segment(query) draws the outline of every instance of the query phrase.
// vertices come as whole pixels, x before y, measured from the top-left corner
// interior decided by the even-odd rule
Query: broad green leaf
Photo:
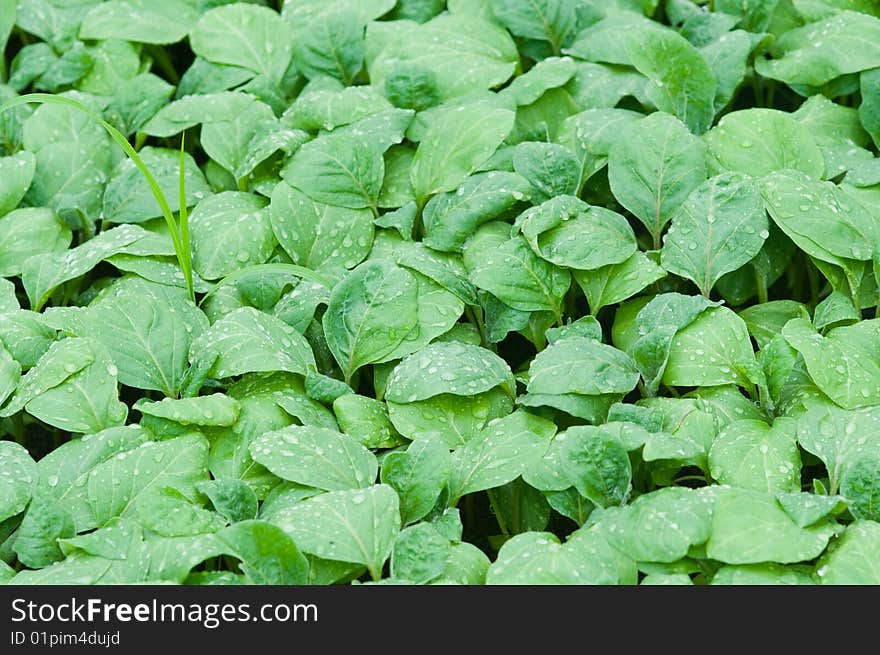
[[[731,383],[746,386],[760,382],[760,372],[752,348],[745,322],[727,307],[715,307],[705,311],[676,333],[672,341],[662,379],[664,384],[672,386],[717,386]]]
[[[323,322],[327,343],[348,382],[358,368],[366,364],[382,361],[392,353],[418,324],[417,280],[407,270],[385,260],[374,260],[362,263],[333,288]]]
[[[37,311],[44,305],[53,291],[63,283],[85,274],[97,265],[101,260],[124,251],[127,247],[151,234],[135,225],[123,225],[103,232],[79,246],[63,252],[53,253],[37,256],[27,260],[22,266],[22,281],[33,309]]]
[[[608,156],[608,175],[611,189],[616,199],[642,222],[653,237],[655,246],[659,247],[661,233],[673,214],[685,200],[707,177],[706,147],[700,140],[690,134],[683,123],[668,114],[657,112],[633,124],[624,137],[615,141]]]
[[[15,442],[7,441],[0,441],[0,490],[0,520],[5,520],[22,512],[26,507],[31,499],[33,489],[37,476],[37,469],[36,465],[26,449]]]
[[[362,564],[366,566],[374,580],[379,580],[384,562],[390,555],[400,528],[399,500],[392,488],[386,485],[375,485],[362,489],[328,492],[305,500],[292,507],[283,520],[276,523],[291,536],[302,551],[322,558]]]
[[[837,513],[844,508],[845,504],[843,499],[839,496],[832,496],[822,495],[805,492],[782,492],[776,494],[776,500],[783,509],[795,522],[800,527],[807,527],[817,523],[830,515]]]
[[[755,68],[760,75],[792,84],[805,84],[819,86],[848,73],[855,73],[880,66],[880,19],[852,11],[842,11],[834,16],[788,31],[772,43],[769,52],[772,58],[761,57],[755,59]]]
[[[849,525],[840,541],[821,560],[816,572],[822,583],[831,585],[878,584],[880,579],[876,564],[880,555],[880,524],[873,521],[861,521]]]
[[[541,0],[537,1],[521,0],[492,0],[489,4],[495,18],[515,36],[546,41],[557,55],[563,46],[567,45],[576,35],[578,30],[583,26],[578,13],[586,11],[578,3],[561,0]]]
[[[374,483],[379,469],[375,456],[351,437],[328,429],[311,426],[292,426],[261,435],[250,444],[250,452],[255,461],[263,465],[280,478],[309,486],[331,491],[365,487]]]
[[[215,393],[208,395],[181,399],[166,398],[160,401],[150,401],[143,398],[137,401],[132,407],[143,415],[163,418],[185,426],[192,425],[209,427],[228,426],[233,425],[238,418],[240,406],[238,401],[221,393]]]
[[[281,81],[290,62],[292,49],[291,34],[288,26],[277,13],[268,8],[242,3],[217,7],[205,12],[190,33],[190,46],[195,54],[211,62],[243,67],[253,71],[277,83]]]
[[[252,520],[238,523],[222,530],[214,536],[223,551],[231,554],[241,561],[241,569],[247,577],[250,583],[257,585],[303,585],[307,583],[309,565],[307,559],[299,550],[293,539],[278,527],[264,521]]]
[[[591,312],[594,316],[603,308],[627,299],[643,290],[650,284],[659,280],[667,273],[649,257],[640,251],[634,253],[623,262],[603,266],[597,269],[585,271],[573,271],[574,280],[585,294]]]
[[[445,251],[458,251],[480,225],[503,215],[518,203],[529,198],[532,191],[529,181],[517,174],[504,171],[491,171],[470,175],[460,185],[457,191],[434,195],[424,207],[423,216],[425,234],[423,242],[433,249]]]
[[[136,277],[124,278],[92,303],[82,319],[83,335],[96,339],[107,349],[121,383],[135,388],[160,390],[167,396],[175,396],[179,390],[187,365],[187,357],[192,340],[208,327],[208,321],[202,313],[187,297],[183,289],[150,283]]]
[[[328,204],[355,209],[370,208],[376,213],[385,170],[381,147],[361,137],[352,137],[335,133],[317,138],[300,148],[282,170],[282,177],[292,186],[298,188],[316,201]]]
[[[779,492],[792,492],[800,490],[801,462],[796,440],[796,423],[791,419],[780,416],[771,427],[762,421],[742,420],[732,423],[720,433],[709,451],[709,464],[712,477],[719,483],[773,494]]]
[[[676,335],[681,330],[688,326],[714,304],[704,297],[670,293],[656,296],[645,304],[632,306],[636,312],[635,319],[631,324],[632,332],[625,340],[614,337],[615,345],[629,352],[636,363],[650,391],[656,391],[665,372]]]
[[[747,263],[758,253],[768,235],[766,215],[760,194],[750,178],[736,173],[715,176],[696,188],[672,217],[670,227],[665,236],[661,257],[663,268],[675,274],[689,279],[696,283],[703,295],[707,296],[717,280],[723,275],[739,268]]]
[[[364,61],[364,24],[357,15],[349,10],[331,8],[309,21],[307,29],[298,30],[298,38],[292,44],[294,60],[301,71],[311,79],[327,76],[336,77],[345,84],[350,85],[363,66]]]
[[[452,546],[450,542],[428,523],[420,523],[413,526],[403,529],[396,538],[391,558],[391,577],[413,582],[417,584],[426,584],[439,577],[445,571]]]
[[[225,526],[226,522],[220,515],[196,505],[172,487],[154,487],[139,495],[135,503],[135,512],[142,526],[164,537],[180,537],[214,533]]]
[[[807,451],[818,457],[825,465],[829,476],[830,490],[832,494],[837,493],[840,484],[849,467],[864,458],[868,458],[880,442],[880,434],[876,427],[880,417],[874,407],[858,410],[845,410],[827,400],[813,400],[805,403],[805,410],[798,418],[798,442]]]
[[[400,60],[431,70],[435,76],[437,88],[444,99],[494,87],[507,81],[514,72],[517,62],[517,51],[511,36],[502,27],[481,18],[445,13],[420,26],[412,23],[399,31],[393,39],[388,39],[374,23],[368,26],[366,40],[369,76],[373,84],[382,85]],[[378,51],[370,62],[370,47],[376,47]],[[432,47],[425,47],[428,42]]]
[[[534,190],[533,197],[536,202],[546,201],[558,195],[576,194],[579,189],[581,170],[580,164],[575,155],[559,144],[532,142],[524,142],[517,145],[513,158],[514,170],[528,180]]]
[[[488,569],[486,584],[518,585],[577,584],[611,585],[619,582],[612,548],[598,532],[581,530],[575,533],[562,545],[553,533],[530,532],[515,536],[502,546],[497,559]]]
[[[567,83],[575,74],[578,65],[569,57],[549,57],[538,62],[525,73],[514,78],[508,86],[500,93],[512,96],[519,106],[526,106],[537,102],[547,91],[561,87]]]
[[[70,244],[72,237],[70,228],[51,210],[46,208],[22,208],[10,212],[0,220],[0,274],[10,276],[21,274],[29,259],[44,254],[64,252]]]
[[[410,444],[405,451],[390,453],[383,458],[381,470],[381,482],[392,487],[397,493],[400,499],[400,508],[402,523],[408,525],[425,517],[434,506],[450,475],[452,463],[446,443],[436,435],[430,434],[419,438]]]
[[[715,128],[708,132],[705,138],[713,164],[721,169],[738,172],[758,177],[786,169],[797,170],[812,178],[822,178],[825,168],[822,155],[809,129],[784,112],[775,109],[755,108],[732,112],[724,116]]]
[[[207,478],[208,442],[199,435],[190,435],[159,442],[148,442],[98,465],[88,474],[85,487],[87,500],[92,512],[90,527],[105,526],[113,517],[130,515],[135,509],[137,501],[142,495],[162,487],[171,486],[185,496],[194,496],[196,483]]]
[[[823,552],[835,529],[830,524],[822,523],[806,528],[799,527],[776,502],[773,497],[760,492],[729,488],[719,490],[712,518],[712,528],[706,549],[708,557],[730,564],[745,564],[765,562],[794,563],[813,559]]]
[[[617,511],[601,521],[609,521],[609,526],[604,532],[612,545],[633,559],[640,562],[675,562],[685,556],[690,548],[705,543],[710,534],[714,497],[707,492],[679,487],[669,487],[640,496],[632,504]]]
[[[532,362],[529,369],[528,392],[538,394],[571,394],[594,395],[614,393],[625,393],[633,389],[638,381],[638,371],[632,359],[624,352],[590,338],[575,336],[555,341],[537,355]]]
[[[201,123],[227,121],[243,112],[255,102],[255,98],[251,95],[235,91],[186,95],[163,107],[143,126],[142,131],[149,136],[168,137]]]
[[[880,144],[880,69],[875,68],[863,72],[860,77],[860,87],[862,99],[858,109],[859,117],[864,128],[871,136],[875,145]]]
[[[6,157],[0,157],[0,217],[8,213],[17,207],[25,195],[35,174],[36,160],[33,154],[27,151],[22,151],[16,154]]]
[[[492,155],[513,127],[514,115],[510,110],[502,108],[493,103],[479,101],[443,109],[434,119],[421,139],[410,170],[411,181],[416,200],[422,203],[435,194],[453,190]]]
[[[341,431],[347,434],[363,445],[370,449],[391,447],[401,444],[402,440],[395,430],[389,419],[387,408],[382,402],[368,397],[346,392],[333,400],[333,410]]]
[[[469,271],[471,281],[479,288],[489,292],[510,307],[523,311],[548,311],[557,316],[561,315],[563,298],[571,283],[571,277],[568,272],[542,259],[535,254],[524,237],[516,236],[497,245],[482,244],[474,239],[465,256],[472,256],[475,264]]]
[[[847,468],[841,483],[841,495],[847,499],[848,508],[855,518],[861,520],[877,520],[880,516],[880,459],[875,457],[856,460]]]
[[[269,211],[263,198],[252,194],[229,191],[205,199],[196,206],[190,218],[190,228],[192,236],[193,268],[202,278],[210,280],[221,278],[250,265],[261,264],[268,260],[276,244],[269,217]]]
[[[431,398],[440,394],[451,394],[459,396],[473,396],[500,386],[511,397],[514,392],[513,376],[507,363],[491,351],[481,347],[457,342],[437,342],[406,358],[396,366],[388,379],[385,396],[388,401],[399,403],[410,403]]]
[[[811,377],[818,387],[835,402],[848,409],[874,405],[880,402],[880,359],[876,356],[880,345],[880,321],[875,319],[832,329],[824,337],[815,332],[807,320],[799,318],[785,324],[782,333],[787,342],[801,354]]]
[[[794,568],[769,563],[763,564],[739,565],[735,566],[725,565],[716,572],[711,581],[711,585],[800,585],[813,584],[808,574]]]
[[[223,516],[231,523],[236,523],[256,518],[258,511],[258,500],[253,490],[245,483],[239,480],[224,479],[199,482],[196,486],[197,490],[208,497],[216,512]]]
[[[134,42],[156,44],[170,44],[179,41],[185,37],[197,22],[200,13],[186,0],[114,0],[91,10],[84,18],[79,30],[79,38],[87,40],[117,39]]]
[[[709,128],[714,117],[714,101],[717,83],[716,76],[700,52],[685,39],[671,30],[651,29],[628,35],[623,38],[627,55],[633,66],[650,80],[645,85],[645,94],[659,109],[672,114],[681,120],[694,134],[701,134]]]
[[[228,314],[214,324],[193,341],[190,351],[190,360],[219,355],[210,368],[210,376],[220,378],[227,378],[249,372],[268,371],[286,371],[303,375],[316,365],[310,345],[302,335],[278,319],[252,308],[243,307]]]
[[[453,452],[451,473],[448,485],[450,499],[458,499],[467,494],[500,486],[514,480],[536,463],[543,455],[549,446],[549,439],[555,431],[553,424],[547,420],[520,410],[509,416],[489,423],[479,435]]]
[[[42,568],[63,559],[63,555],[57,543],[58,538],[69,538],[75,536],[75,527],[73,519],[58,501],[46,496],[37,496],[30,504],[12,545],[19,561],[31,568]]]
[[[627,452],[621,443],[595,426],[578,426],[567,429],[560,453],[562,472],[579,493],[598,506],[621,505],[625,503],[631,489],[631,465]]]
[[[372,244],[374,231],[371,213],[365,209],[350,209],[317,202],[298,190],[285,183],[279,183],[273,192],[270,208],[270,218],[274,234],[279,243],[290,256],[294,263],[314,269],[341,265],[349,269],[353,268],[365,258]]]
[[[594,270],[603,266],[621,263],[636,252],[636,244],[632,229],[624,217],[614,212],[601,207],[590,206],[573,196],[559,195],[524,212],[518,219],[520,230],[537,256],[559,266],[583,270]]]

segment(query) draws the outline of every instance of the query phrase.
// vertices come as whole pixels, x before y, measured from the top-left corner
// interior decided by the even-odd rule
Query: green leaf
[[[410,170],[411,182],[417,201],[423,203],[432,195],[453,190],[492,155],[513,127],[514,115],[510,110],[502,108],[493,103],[479,101],[444,109],[433,119],[421,139]]]
[[[241,561],[241,569],[246,575],[250,583],[260,585],[303,585],[307,583],[309,566],[307,559],[299,550],[293,539],[278,527],[264,521],[252,520],[241,522],[226,528],[217,533],[215,537],[221,548]]]
[[[626,393],[634,388],[638,380],[638,372],[633,361],[626,353],[590,338],[582,337],[569,337],[555,342],[539,353],[532,362],[529,369],[528,392],[539,394],[573,394],[594,395],[613,393]]]
[[[59,538],[69,538],[75,536],[75,527],[73,519],[58,501],[46,496],[37,496],[30,504],[12,545],[19,561],[31,568],[42,568],[63,559],[63,555],[57,543]]]
[[[595,426],[577,426],[568,429],[560,453],[562,473],[578,491],[583,496],[598,506],[621,505],[625,503],[631,489],[631,465],[627,452],[621,443]]]
[[[683,487],[669,487],[640,496],[630,505],[612,514],[602,522],[609,521],[609,526],[604,532],[612,545],[634,560],[641,562],[676,562],[686,555],[690,548],[705,543],[710,535],[714,496],[705,491],[688,489]]]
[[[542,0],[535,2],[524,0],[491,0],[490,4],[492,12],[499,22],[516,36],[548,42],[553,51],[557,53],[574,38],[581,25],[579,10],[584,11],[577,3],[560,0]]]
[[[702,141],[691,135],[683,123],[668,114],[657,112],[633,124],[624,137],[615,141],[608,156],[608,175],[611,189],[616,199],[642,222],[653,237],[655,245],[659,247],[661,233],[673,214],[687,198],[707,177],[706,148]]]
[[[706,297],[722,275],[738,269],[757,255],[769,233],[767,229],[767,220],[760,194],[750,178],[736,173],[715,176],[696,188],[672,217],[670,227],[665,236],[661,257],[663,268],[675,274],[692,280]]]
[[[786,169],[797,170],[812,178],[821,178],[825,170],[822,154],[807,127],[794,120],[789,114],[775,109],[755,108],[732,112],[724,117],[705,137],[714,164],[722,169],[739,172],[755,176],[761,176]]]
[[[65,251],[72,241],[71,230],[52,210],[45,208],[23,208],[12,211],[0,220],[0,274],[12,276],[21,274],[29,259],[45,254],[58,253]]]
[[[248,4],[238,3],[219,7],[206,11],[190,33],[190,46],[195,54],[211,62],[243,67],[253,71],[277,83],[281,81],[290,62],[292,47],[291,35],[288,26],[277,13],[267,8]]]
[[[114,517],[129,515],[133,512],[140,496],[169,485],[185,496],[194,496],[196,483],[207,478],[208,442],[199,435],[190,435],[159,442],[148,442],[96,466],[88,474],[85,487],[86,498],[92,513],[91,527],[105,526]]]
[[[0,157],[0,217],[8,213],[18,206],[30,186],[35,173],[36,160],[33,154],[27,151],[22,151],[16,154],[6,157]]]
[[[280,478],[309,486],[331,491],[367,487],[375,482],[378,466],[375,456],[351,437],[328,429],[311,426],[291,426],[261,435],[250,444],[250,451],[253,459],[263,465]]]
[[[760,492],[726,488],[719,491],[714,510],[711,535],[707,544],[707,554],[710,558],[732,564],[745,564],[765,562],[792,563],[810,560],[822,553],[835,530],[830,524],[822,523],[804,529],[795,524],[772,497]]]
[[[529,181],[534,191],[533,198],[538,202],[546,201],[558,195],[576,194],[579,188],[581,169],[578,159],[566,148],[557,144],[533,142],[524,142],[517,146],[514,153],[513,162],[515,171]]]
[[[310,345],[302,335],[278,319],[250,307],[242,307],[231,312],[215,323],[193,341],[190,351],[190,361],[219,355],[210,369],[210,376],[220,378],[227,378],[250,372],[269,371],[286,371],[303,375],[316,366]]]
[[[140,522],[143,526],[164,537],[179,537],[213,533],[225,526],[226,522],[220,515],[194,504],[172,487],[156,487],[139,495],[135,503],[136,512]]]
[[[349,269],[353,268],[365,258],[372,244],[374,232],[371,212],[365,209],[351,209],[318,202],[285,183],[279,183],[273,191],[270,209],[270,218],[273,232],[280,245],[290,256],[294,263],[316,270],[322,267],[330,268],[341,265]]]
[[[524,212],[518,219],[520,230],[538,256],[558,266],[584,270],[593,270],[603,266],[621,263],[636,252],[636,244],[632,229],[624,217],[605,208],[590,206],[573,196],[560,195]]]
[[[223,479],[199,482],[196,486],[197,490],[208,497],[216,512],[225,517],[231,524],[256,518],[258,511],[258,500],[253,490],[244,481],[231,479]]]
[[[799,318],[785,324],[782,333],[787,342],[802,355],[811,378],[826,395],[841,406],[850,409],[878,404],[880,400],[880,363],[875,356],[880,344],[880,320],[863,321],[851,326],[845,326],[832,329],[824,337],[815,332],[807,320]]]
[[[594,531],[581,530],[575,533],[562,545],[553,533],[539,532],[530,532],[515,536],[502,546],[497,559],[488,569],[486,584],[518,585],[527,584],[588,584],[603,585],[616,584],[618,580],[614,554],[605,539]]]
[[[860,79],[860,89],[862,96],[862,101],[858,109],[859,117],[864,128],[871,136],[875,145],[880,144],[880,70],[872,69],[862,72]]]
[[[794,492],[800,489],[801,462],[796,440],[796,422],[780,416],[771,427],[762,421],[750,420],[735,421],[719,434],[709,452],[709,463],[712,476],[719,483],[773,494],[779,492]]]
[[[776,493],[776,500],[783,509],[795,522],[800,527],[804,528],[817,523],[832,514],[836,513],[845,506],[844,500],[839,496],[829,496],[803,492]]]
[[[134,42],[156,44],[170,44],[182,40],[195,25],[199,17],[199,13],[190,3],[183,0],[115,0],[101,7],[94,7],[84,18],[79,30],[79,38],[86,40],[117,39]]]
[[[514,480],[531,467],[543,456],[549,445],[549,440],[555,431],[555,426],[547,420],[520,410],[510,415],[488,424],[480,434],[456,450],[453,454],[451,474],[448,485],[450,500],[456,500],[467,494],[500,486]]]
[[[417,584],[426,584],[442,575],[446,569],[452,546],[449,540],[442,536],[437,530],[427,523],[420,523],[400,531],[395,542],[391,560],[391,569],[392,577],[413,582]]]
[[[279,525],[291,536],[303,552],[327,559],[363,564],[367,567],[373,579],[378,581],[385,560],[389,557],[400,528],[399,500],[392,488],[386,485],[375,485],[362,489],[328,492],[305,500],[292,507]]]
[[[335,77],[347,85],[351,84],[363,65],[364,53],[364,24],[355,13],[331,7],[316,17],[308,25],[307,29],[301,29],[298,33],[299,38],[294,41],[292,45],[294,60],[301,71],[311,79],[327,76]]]
[[[515,45],[509,34],[501,27],[482,18],[445,13],[421,25],[410,24],[390,38],[381,33],[380,22],[368,26],[366,40],[369,77],[373,84],[381,86],[400,60],[433,71],[440,95],[445,99],[495,87],[507,81],[515,71],[518,57]],[[376,56],[370,57],[370,48],[376,48]],[[428,42],[432,47],[425,47]]]
[[[470,278],[474,285],[489,292],[510,307],[523,311],[548,311],[557,316],[561,315],[563,298],[571,283],[571,278],[568,272],[542,259],[533,252],[525,238],[517,236],[497,245],[472,241],[465,256],[472,256],[475,264],[470,271]]]
[[[372,398],[351,393],[346,393],[336,398],[333,402],[333,410],[341,430],[369,449],[395,447],[402,442],[390,421],[386,406],[381,402]]]
[[[715,386],[733,383],[742,386],[763,382],[752,348],[745,322],[727,307],[714,307],[703,312],[677,333],[672,341],[662,379],[663,383],[670,386]]]
[[[714,117],[714,101],[717,83],[715,74],[700,52],[685,39],[671,30],[650,29],[627,35],[624,39],[626,53],[633,66],[650,80],[645,85],[645,94],[660,111],[668,112],[683,121],[694,134],[701,134],[708,129]]]
[[[372,208],[375,214],[385,170],[382,155],[383,151],[379,146],[361,137],[357,138],[348,137],[344,134],[332,134],[317,138],[300,148],[282,171],[282,176],[290,185],[299,189],[318,202],[355,209]]]
[[[434,434],[429,434],[412,442],[405,451],[390,453],[383,458],[381,470],[381,482],[390,486],[396,491],[400,499],[400,508],[402,523],[406,525],[413,523],[425,517],[434,506],[450,475],[452,463],[447,446],[442,438]]]
[[[855,461],[846,470],[841,483],[841,493],[846,499],[850,511],[856,519],[877,521],[880,516],[880,461],[876,457],[871,459],[860,459]]]
[[[880,554],[880,524],[873,521],[860,521],[850,525],[836,545],[820,562],[817,573],[822,583],[830,585],[875,584],[880,583],[880,575],[877,570],[876,563]]]
[[[208,327],[208,321],[202,313],[189,299],[183,289],[150,283],[136,277],[127,277],[113,285],[110,290],[93,302],[83,316],[83,335],[96,339],[106,348],[116,368],[120,383],[133,387],[162,391],[168,396],[177,396],[186,368],[190,343]]]
[[[8,441],[0,441],[0,468],[3,472],[0,476],[0,520],[5,520],[22,512],[30,501],[37,474],[36,465],[26,449],[16,443]]]
[[[589,271],[573,271],[573,277],[586,296],[591,312],[595,315],[603,308],[627,299],[641,291],[649,285],[665,276],[666,272],[644,253],[637,251],[621,263],[608,265]]]
[[[207,198],[198,204],[190,217],[190,228],[192,236],[193,268],[202,278],[210,280],[221,278],[250,265],[261,264],[268,260],[276,244],[265,200],[256,195],[229,191]]]
[[[238,418],[240,405],[238,401],[221,393],[182,399],[166,398],[160,401],[150,401],[144,398],[137,401],[132,407],[143,415],[163,418],[185,426],[190,425],[218,427],[217,426],[232,426]]]
[[[711,585],[796,585],[813,584],[809,576],[793,567],[787,567],[770,563],[766,564],[742,565],[737,566],[725,565],[716,572],[711,581]]]
[[[483,347],[455,342],[437,342],[406,358],[396,366],[388,379],[385,396],[388,401],[399,403],[410,403],[430,398],[442,394],[453,394],[459,396],[473,396],[500,386],[511,397],[514,392],[514,381],[509,366],[499,357]]]
[[[833,16],[786,32],[772,44],[769,50],[772,59],[756,58],[755,67],[759,75],[793,84],[805,84],[819,86],[848,73],[855,73],[880,66],[880,19],[852,11],[843,11]]]
[[[390,356],[418,324],[417,281],[411,273],[385,260],[374,260],[363,263],[352,271],[333,289],[323,323],[328,345],[348,382],[358,368],[366,364],[383,361]]]

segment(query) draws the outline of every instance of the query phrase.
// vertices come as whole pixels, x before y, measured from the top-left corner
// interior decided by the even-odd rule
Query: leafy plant
[[[880,12],[875,3],[593,0],[234,2],[91,0],[78,3],[0,3],[0,582],[15,584],[174,582],[188,584],[879,584],[880,522]]]

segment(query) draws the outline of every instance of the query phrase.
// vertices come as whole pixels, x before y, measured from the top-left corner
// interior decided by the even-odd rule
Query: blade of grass
[[[155,198],[170,229],[173,246],[181,269],[185,277],[190,298],[195,302],[195,296],[192,281],[191,256],[188,239],[184,242],[176,220],[159,185],[137,152],[128,141],[126,137],[113,126],[79,102],[70,98],[42,93],[31,93],[14,98],[0,105],[0,113],[12,107],[27,104],[52,104],[72,107],[84,113],[104,128],[112,139],[118,144],[142,174]]]

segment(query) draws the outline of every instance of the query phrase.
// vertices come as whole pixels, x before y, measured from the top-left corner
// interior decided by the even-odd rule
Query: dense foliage
[[[296,0],[271,5],[199,0],[0,0],[0,80],[0,367],[0,581],[21,584],[65,583],[320,584],[374,581],[483,584],[880,583],[880,158],[880,4],[867,0]]]

